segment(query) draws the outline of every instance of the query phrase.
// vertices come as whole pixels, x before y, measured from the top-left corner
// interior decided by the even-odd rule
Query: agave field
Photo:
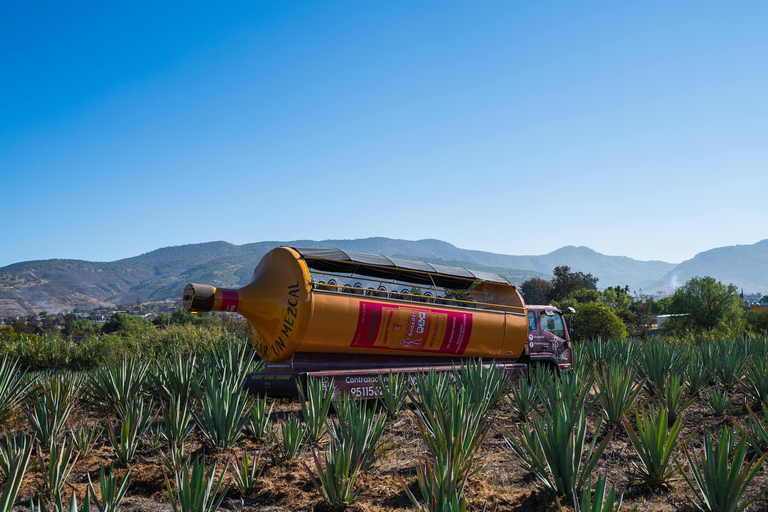
[[[713,511],[768,510],[768,343],[765,338],[743,338],[696,346],[664,342],[598,341],[577,345],[575,371],[558,376],[545,367],[534,368],[528,376],[512,382],[494,366],[471,361],[450,372],[420,374],[410,379],[392,374],[379,402],[359,402],[347,396],[324,395],[321,383],[309,380],[299,401],[255,398],[241,392],[246,375],[260,367],[249,344],[235,339],[194,355],[177,355],[152,363],[130,358],[85,372],[29,372],[10,356],[0,357],[0,510],[71,511],[98,510],[195,511],[232,510],[515,510],[534,511],[698,510]]]

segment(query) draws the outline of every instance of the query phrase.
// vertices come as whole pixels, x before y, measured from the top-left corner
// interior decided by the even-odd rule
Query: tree
[[[50,315],[46,315],[42,317],[41,330],[44,333],[48,334],[52,334],[56,332],[56,317]]]
[[[684,329],[700,333],[707,332],[710,338],[731,333],[736,328],[743,309],[743,301],[739,295],[738,290],[734,285],[725,285],[709,276],[701,278],[693,278],[677,289],[672,297],[670,309],[673,314],[679,314],[684,316],[675,317],[670,327],[674,330]]]
[[[548,301],[548,296],[552,288],[552,284],[549,280],[534,277],[522,283],[520,289],[527,304],[546,304]]]
[[[77,319],[73,313],[69,313],[64,316],[64,325],[62,330],[62,334],[66,337],[72,335],[75,325]]]
[[[575,337],[580,341],[590,340],[600,338],[605,340],[626,338],[627,334],[627,328],[623,321],[609,308],[597,302],[581,304],[575,315]]]
[[[764,310],[750,310],[745,313],[745,321],[748,332],[754,334],[768,335],[768,310],[762,309]]]
[[[114,313],[109,322],[105,323],[102,329],[104,333],[111,333],[117,331],[122,331],[133,334],[144,331],[152,327],[152,324],[144,317],[122,313]]]
[[[588,289],[582,288],[577,290],[570,294],[568,298],[575,300],[578,304],[594,302],[600,303],[601,299],[601,294],[598,290],[594,289]]]
[[[606,288],[602,293],[601,300],[602,304],[606,305],[618,313],[626,311],[633,305],[633,301],[629,293],[629,289],[628,285],[623,288],[617,285],[617,286]]]
[[[760,300],[760,304],[768,304],[768,295],[764,295]]]
[[[581,272],[571,272],[569,266],[557,266],[553,271],[554,275],[553,286],[548,298],[552,300],[560,301],[568,297],[576,291],[581,289],[596,290],[596,286],[598,279],[591,274],[585,274]]]

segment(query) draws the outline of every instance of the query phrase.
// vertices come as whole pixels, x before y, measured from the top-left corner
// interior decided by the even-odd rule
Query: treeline
[[[666,319],[662,333],[683,341],[698,342],[711,341],[736,336],[755,334],[768,334],[768,310],[744,310],[744,302],[735,286],[724,284],[711,277],[693,278],[677,289],[673,295],[659,300],[641,292],[631,292],[628,286],[615,286],[606,288],[602,292],[597,289],[598,277],[580,272],[572,272],[568,266],[555,267],[552,279],[535,278],[525,281],[520,287],[527,304],[552,304],[565,311],[569,307],[576,309],[574,334],[577,340],[602,339],[614,339],[630,337],[645,338],[655,323],[658,315],[676,315]],[[768,302],[768,295],[760,301]]]
[[[0,327],[0,355],[7,354],[17,358],[22,366],[32,371],[68,369],[75,371],[86,371],[131,357],[144,361],[162,360],[174,354],[198,354],[234,338],[241,340],[248,339],[249,333],[246,322],[239,317],[210,315],[193,315],[183,310],[178,310],[171,314],[160,315],[152,322],[141,316],[116,312],[103,326],[95,322],[79,319],[74,322],[75,327],[71,329],[64,327],[46,329],[36,328],[25,322],[17,322]]]

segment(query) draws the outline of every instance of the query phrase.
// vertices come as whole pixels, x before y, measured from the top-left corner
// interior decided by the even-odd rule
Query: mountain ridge
[[[280,245],[299,247],[333,247],[345,250],[436,262],[499,273],[517,284],[531,277],[551,276],[554,266],[567,265],[574,271],[590,273],[599,278],[598,286],[628,285],[633,290],[672,290],[668,287],[677,280],[679,284],[703,271],[721,280],[733,282],[747,291],[768,290],[768,277],[763,269],[768,268],[768,238],[755,244],[717,248],[700,253],[690,260],[676,264],[656,260],[642,261],[623,256],[607,256],[584,246],[565,246],[544,255],[511,255],[461,248],[437,239],[407,240],[381,237],[358,239],[263,241],[237,245],[224,241],[216,241],[159,248],[139,255],[110,262],[95,262],[73,259],[54,259],[19,262],[0,268],[0,318],[22,315],[43,310],[53,313],[72,310],[76,307],[87,309],[121,303],[177,298],[187,282],[206,283],[221,287],[240,287],[248,283],[254,268],[268,251]]]

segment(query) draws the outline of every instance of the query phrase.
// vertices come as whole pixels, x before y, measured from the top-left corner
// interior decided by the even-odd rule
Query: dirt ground
[[[492,427],[475,461],[476,475],[468,482],[467,495],[471,510],[485,510],[539,512],[557,511],[554,495],[537,488],[535,480],[504,440],[517,426],[511,407],[505,403],[494,410]],[[231,450],[212,450],[203,443],[202,435],[196,431],[187,447],[187,454],[205,454],[207,468],[217,460],[219,470],[230,465],[243,449],[260,452],[268,464],[253,496],[242,496],[232,487],[222,505],[222,510],[271,511],[326,510],[322,500],[310,481],[307,465],[312,465],[312,450],[307,446],[298,460],[280,461],[277,448],[272,442],[255,442],[244,435],[238,448]],[[401,475],[418,497],[415,475],[418,454],[425,452],[410,409],[389,422],[377,450],[377,458],[370,471],[363,472],[358,479],[359,500],[349,509],[370,512],[413,509],[395,474]],[[692,511],[696,508],[686,499],[692,492],[679,474],[667,488],[655,488],[639,485],[630,486],[627,472],[638,459],[624,432],[617,432],[609,443],[593,475],[608,474],[608,481],[624,492],[624,511],[636,506],[638,511]],[[122,509],[129,511],[172,511],[165,485],[165,477],[173,478],[163,464],[162,449],[142,450],[131,464],[130,487]],[[712,415],[703,397],[684,412],[676,459],[686,468],[680,442],[690,437],[689,445],[701,450],[704,429],[715,430],[734,421],[745,422],[747,415],[744,396],[736,393],[729,414],[719,418]],[[88,475],[98,484],[99,467],[116,461],[106,434],[90,454],[79,458],[68,480],[67,497],[75,490],[81,503],[87,489]],[[28,510],[29,499],[39,492],[41,481],[37,458],[33,454],[14,510]],[[282,401],[275,405],[273,420],[300,413],[298,403]],[[751,485],[747,495],[752,496],[768,485],[768,464],[765,464]],[[79,414],[71,419],[72,424],[98,423],[106,429],[107,419]],[[749,508],[755,511],[768,510],[768,497],[764,495]],[[599,418],[597,408],[589,417],[589,441]],[[21,430],[26,421],[23,417],[17,418],[16,427]],[[118,475],[122,477],[128,468],[118,468]],[[565,510],[572,510],[572,504],[565,504]],[[708,387],[701,395],[707,397]],[[229,473],[224,482],[231,481]]]

